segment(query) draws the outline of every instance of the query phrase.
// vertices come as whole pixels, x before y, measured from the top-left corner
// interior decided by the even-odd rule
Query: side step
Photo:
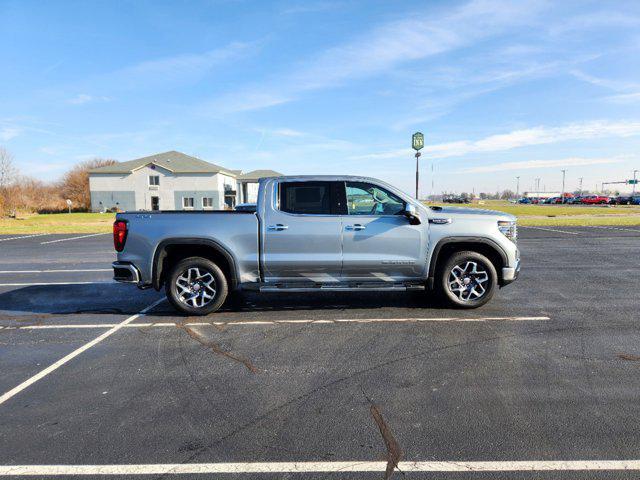
[[[307,285],[303,286],[298,284],[286,284],[264,285],[259,287],[259,292],[312,292],[329,291],[334,292],[343,291],[347,292],[356,291],[403,291],[426,290],[425,284],[397,284],[365,283],[358,284],[325,284]]]

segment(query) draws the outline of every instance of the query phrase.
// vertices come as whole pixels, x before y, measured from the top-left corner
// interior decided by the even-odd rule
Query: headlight
[[[502,234],[503,234],[508,238],[515,243],[517,240],[517,226],[516,221],[498,221],[498,228]]]

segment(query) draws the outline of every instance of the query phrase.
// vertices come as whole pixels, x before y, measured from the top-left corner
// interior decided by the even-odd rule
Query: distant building
[[[270,170],[255,170],[250,172],[238,175],[237,179],[238,189],[238,203],[257,203],[258,183],[259,179],[270,177],[280,176],[283,174]]]
[[[89,176],[92,211],[102,211],[114,208],[121,210],[201,210],[232,209],[238,202],[256,202],[257,184],[260,177],[282,175],[270,170],[258,170],[244,174],[239,170],[231,170],[176,151],[171,151],[91,170]]]

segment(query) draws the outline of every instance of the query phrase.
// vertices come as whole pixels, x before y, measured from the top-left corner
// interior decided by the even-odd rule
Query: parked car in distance
[[[611,198],[610,201],[611,204],[624,205],[631,205],[633,201],[633,196],[631,195],[619,195]]]
[[[522,204],[532,204],[532,199],[527,197],[523,197],[519,199],[518,198],[517,203]]]
[[[640,195],[636,195],[631,197],[631,203],[629,204],[636,205],[640,205]]]
[[[235,210],[237,211],[248,212],[256,212],[257,208],[257,204],[255,203],[240,203],[235,206]]]
[[[584,196],[577,195],[565,199],[565,204],[580,204],[583,197]]]
[[[117,215],[113,230],[117,261],[112,264],[116,281],[136,284],[140,288],[164,288],[171,305],[186,315],[206,315],[220,308],[231,290],[266,292],[406,291],[411,290],[434,291],[451,305],[460,308],[476,308],[488,302],[498,288],[514,281],[520,269],[520,256],[516,243],[516,217],[505,213],[471,208],[427,206],[382,181],[364,177],[338,176],[266,177],[260,180],[256,212],[234,211],[125,212]]]
[[[444,195],[443,198],[443,202],[446,203],[469,204],[470,203],[470,199],[468,197],[461,195]]]
[[[608,204],[609,202],[609,198],[608,196],[598,195],[589,195],[582,198],[581,203],[586,204]]]
[[[547,198],[544,202],[546,204],[558,204],[562,203],[562,201],[561,197],[557,196],[553,197],[551,197]]]

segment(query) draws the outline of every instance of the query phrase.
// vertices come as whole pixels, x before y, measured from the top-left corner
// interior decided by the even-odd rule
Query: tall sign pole
[[[565,202],[565,181],[566,169],[562,169],[562,186],[561,203],[564,204]]]
[[[416,151],[415,155],[416,161],[416,191],[415,196],[418,201],[419,198],[419,158],[422,154],[418,151],[424,147],[424,136],[421,132],[417,132],[412,135],[412,148]]]

